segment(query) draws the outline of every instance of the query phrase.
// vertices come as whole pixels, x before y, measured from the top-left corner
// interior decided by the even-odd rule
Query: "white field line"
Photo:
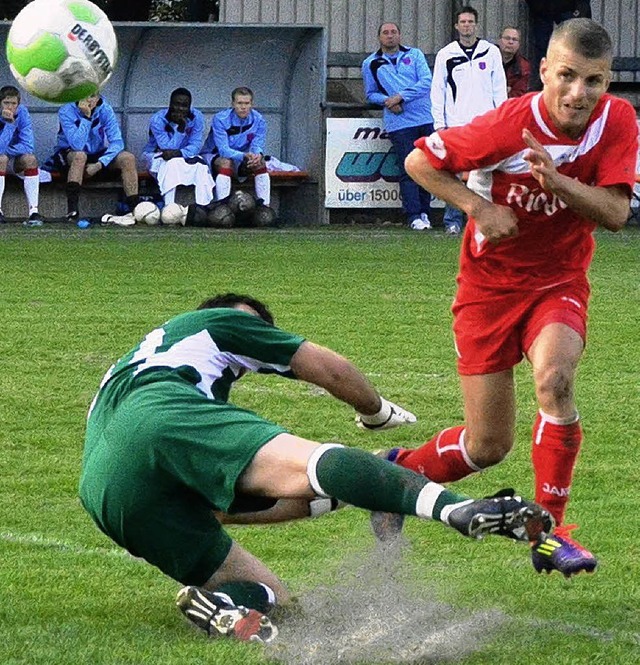
[[[124,550],[116,547],[92,548],[74,544],[32,533],[25,534],[3,531],[0,534],[0,541],[25,546],[34,546],[58,550],[62,552],[82,556],[97,556],[114,557],[122,560],[135,561],[143,561],[131,555]],[[587,626],[564,622],[514,616],[515,622],[536,628],[541,628],[589,638],[605,643],[616,642],[625,642],[640,647],[640,633],[617,630],[602,630]]]
[[[570,635],[577,635],[590,638],[604,643],[613,642],[626,642],[640,647],[640,633],[615,630],[602,630],[591,627],[558,621],[533,619],[528,619],[521,617],[522,622],[533,628],[538,628],[549,629]]]
[[[67,553],[79,555],[95,555],[119,558],[129,560],[135,560],[137,559],[124,550],[116,547],[92,548],[74,544],[32,533],[28,534],[22,534],[13,532],[3,531],[0,534],[0,541],[25,546],[35,546],[58,550]]]

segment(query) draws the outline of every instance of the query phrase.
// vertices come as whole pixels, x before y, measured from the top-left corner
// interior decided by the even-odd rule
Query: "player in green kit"
[[[548,513],[510,493],[476,501],[453,493],[419,475],[363,451],[334,444],[322,444],[295,436],[284,428],[227,401],[232,384],[249,371],[272,373],[313,383],[356,409],[358,426],[382,430],[416,421],[414,415],[381,397],[367,379],[351,362],[334,352],[274,326],[272,316],[264,304],[247,296],[225,294],[205,301],[198,310],[179,315],[148,334],[138,346],[120,359],[107,373],[89,411],[80,488],[81,502],[102,531],[136,557],[141,557],[183,585],[176,602],[186,616],[211,635],[230,635],[239,639],[270,642],[277,633],[270,611],[291,600],[285,586],[265,565],[229,537],[220,521],[271,521],[326,512],[339,501],[368,509],[438,520],[473,538],[493,533],[515,538],[526,527],[541,522],[548,527]]]

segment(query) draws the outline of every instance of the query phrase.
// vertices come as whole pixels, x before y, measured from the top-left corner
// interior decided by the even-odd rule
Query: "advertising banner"
[[[328,118],[326,129],[325,182],[326,182],[325,208],[401,208],[401,200],[398,183],[400,175],[396,157],[383,126],[381,118]],[[636,211],[639,207],[640,195],[640,153],[639,151],[637,171],[639,181],[636,185],[631,205]],[[434,197],[431,208],[444,207],[444,203]]]
[[[398,182],[400,174],[395,153],[383,128],[382,119],[376,118],[327,118],[325,173],[326,190],[325,203],[326,208],[401,208],[401,203]]]

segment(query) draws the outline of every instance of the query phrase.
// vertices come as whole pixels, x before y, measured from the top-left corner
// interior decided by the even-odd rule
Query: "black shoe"
[[[495,495],[483,499],[467,501],[452,507],[446,519],[447,523],[465,536],[480,539],[489,534],[499,535],[513,539],[525,541],[529,540],[528,529],[537,530],[539,525],[547,532],[553,528],[553,519],[547,511],[537,504],[529,502],[514,494],[513,490],[503,490]]]
[[[186,586],[179,591],[176,601],[178,607],[186,617],[210,636],[231,636],[242,641],[252,641],[266,643],[271,642],[278,635],[278,630],[269,618],[256,610],[234,605],[229,597],[224,594],[210,592],[195,586]]]
[[[76,211],[71,211],[66,214],[65,219],[66,221],[71,223],[75,223],[78,221],[79,217],[79,213],[76,209]]]
[[[42,217],[39,213],[35,212],[29,216],[28,220],[23,221],[23,225],[29,227],[39,227],[43,226],[44,222]]]
[[[0,224],[2,224],[6,223],[6,220],[4,215],[0,210]]]

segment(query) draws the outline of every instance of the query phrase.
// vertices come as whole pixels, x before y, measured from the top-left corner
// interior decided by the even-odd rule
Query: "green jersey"
[[[139,345],[116,362],[106,374],[89,413],[79,494],[83,505],[103,532],[136,556],[142,557],[182,584],[203,584],[226,559],[232,542],[211,511],[261,510],[274,504],[275,499],[236,494],[237,480],[249,465],[260,448],[287,429],[227,402],[232,383],[248,371],[267,372],[292,377],[291,360],[304,338],[284,332],[256,316],[230,307],[194,311],[176,317],[149,333]]]
[[[214,308],[190,312],[174,317],[148,334],[141,343],[115,363],[104,377],[91,409],[104,393],[110,393],[110,400],[122,398],[138,385],[161,380],[181,380],[191,383],[209,398],[218,401],[227,402],[232,384],[248,371],[272,373],[293,377],[289,362],[303,341],[303,337],[285,332],[254,315],[233,308]]]

